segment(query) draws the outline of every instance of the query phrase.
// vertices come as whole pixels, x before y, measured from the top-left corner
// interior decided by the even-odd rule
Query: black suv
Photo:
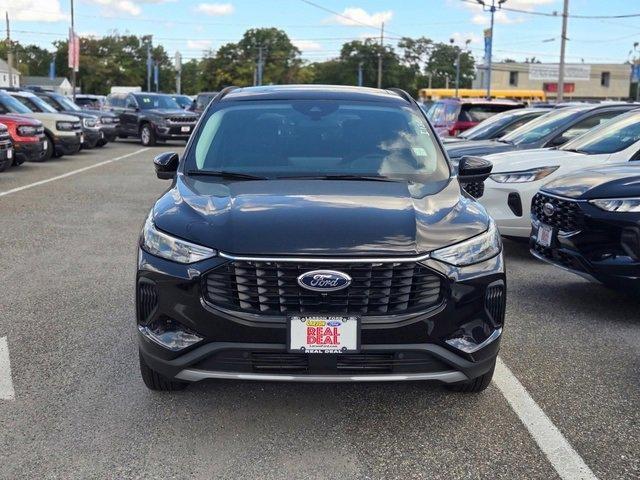
[[[108,96],[106,107],[119,116],[119,134],[121,138],[131,137],[140,138],[143,145],[148,146],[154,146],[158,141],[173,140],[188,140],[196,124],[197,117],[194,113],[183,110],[170,95],[154,93],[129,93],[127,94],[112,94]]]
[[[149,389],[177,390],[190,382],[213,378],[316,382],[430,380],[444,382],[459,391],[480,391],[488,386],[494,370],[505,313],[505,273],[499,232],[483,208],[460,189],[460,182],[483,181],[491,172],[491,164],[484,159],[466,158],[460,164],[459,178],[453,175],[440,142],[418,105],[406,92],[352,87],[288,86],[225,89],[209,104],[182,158],[170,151],[155,158],[157,177],[172,180],[171,188],[155,203],[144,225],[139,245],[136,295],[141,373]]]
[[[63,95],[54,92],[36,91],[34,93],[45,101],[56,110],[63,113],[67,113],[78,116],[83,119],[85,138],[91,145],[101,147],[110,142],[115,141],[117,134],[118,116],[110,112],[103,112],[92,109],[85,109],[81,108],[69,98]],[[87,129],[87,122],[84,118],[89,119],[89,124],[94,126]],[[97,141],[96,138],[96,129],[97,131]]]
[[[532,254],[536,257],[589,279],[598,281],[623,292],[640,294],[640,161],[635,160],[629,163],[586,169],[557,179],[544,186],[534,198],[532,204],[532,230],[530,242]]]

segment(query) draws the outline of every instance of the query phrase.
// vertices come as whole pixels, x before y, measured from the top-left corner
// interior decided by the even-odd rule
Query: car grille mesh
[[[193,117],[168,117],[167,120],[174,123],[195,123],[196,121],[197,120]]]
[[[487,288],[485,300],[485,306],[492,319],[497,323],[502,324],[504,320],[506,299],[504,293],[504,287],[501,285],[495,285]]]
[[[138,285],[138,307],[139,323],[147,323],[156,308],[158,301],[157,288],[152,284],[143,282]]]
[[[231,261],[209,272],[205,277],[203,288],[205,299],[210,303],[224,309],[267,315],[279,315],[293,313],[382,315],[424,311],[440,303],[442,296],[442,279],[427,267],[415,262],[371,263],[353,263],[349,264],[241,261]],[[343,290],[329,292],[316,292],[300,287],[296,279],[302,274],[319,268],[340,271],[352,277],[352,284]]]
[[[563,232],[571,232],[579,230],[581,221],[581,215],[579,207],[576,202],[562,199],[538,193],[534,197],[532,203],[532,213],[537,219],[545,224],[556,227]],[[551,203],[555,209],[553,215],[549,216],[544,213],[544,204]]]

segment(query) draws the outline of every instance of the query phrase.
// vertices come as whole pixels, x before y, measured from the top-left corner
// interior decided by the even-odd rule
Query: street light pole
[[[79,52],[75,52],[76,46],[75,30],[74,21],[74,0],[71,0],[70,4],[71,22],[71,30],[72,32],[71,41],[73,41],[74,47],[73,45],[74,53],[74,60],[71,74],[72,80],[71,78],[72,90],[72,98],[75,103],[76,96],[76,77],[75,56],[80,54],[77,53]],[[67,46],[70,48],[70,45]]]
[[[563,101],[565,73],[565,54],[567,35],[567,25],[569,5],[569,0],[564,0],[562,19],[561,45],[558,78],[556,101],[558,103]]]
[[[489,41],[487,55],[487,94],[486,92],[487,99],[491,99],[491,87],[492,65],[492,49],[494,25],[494,16],[496,11],[502,7],[500,6],[508,0],[491,0],[491,5],[487,5],[484,0],[475,0],[484,7],[489,9],[490,15],[490,20]]]
[[[456,69],[455,92],[455,96],[457,99],[459,94],[460,74],[461,67],[460,64],[461,60],[461,56],[463,52],[461,48],[458,48],[457,56],[456,61]],[[464,42],[467,50],[471,41],[469,38]],[[455,41],[452,37],[449,42],[454,46]]]

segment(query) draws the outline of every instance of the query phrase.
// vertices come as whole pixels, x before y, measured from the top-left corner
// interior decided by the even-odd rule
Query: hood
[[[597,168],[586,169],[576,173],[560,177],[546,185],[541,189],[546,192],[565,197],[581,199],[606,198],[635,197],[640,196],[640,164],[624,163]]]
[[[79,117],[74,115],[69,115],[61,113],[38,112],[34,112],[30,114],[32,117],[45,122],[58,121],[77,122],[81,121]]]
[[[531,149],[494,154],[485,156],[485,159],[491,161],[493,165],[492,174],[497,173],[518,171],[547,166],[561,165],[565,162],[578,162],[584,154],[573,152],[554,149]]]
[[[96,112],[74,111],[65,110],[60,112],[66,115],[70,115],[75,116],[81,118],[96,118],[96,120],[99,116]]]
[[[40,127],[42,126],[42,122],[30,117],[23,114],[2,114],[0,117],[0,123],[6,122],[7,123],[18,123],[21,125]]]
[[[456,142],[444,145],[450,159],[452,159],[464,156],[482,156],[494,153],[509,151],[515,150],[517,148],[513,145],[492,140],[464,140],[466,141]]]
[[[158,228],[176,236],[228,253],[251,255],[324,255],[328,256],[351,255],[411,255],[423,253],[458,242],[485,231],[488,225],[488,215],[478,203],[461,195],[457,179],[447,180],[437,193],[425,194],[426,189],[433,186],[419,185],[402,182],[374,182],[315,180],[284,180],[219,182],[216,178],[197,179],[179,174],[174,186],[154,206],[154,222]]]
[[[187,111],[183,109],[161,109],[151,109],[141,111],[165,117],[177,116],[192,117],[195,119],[196,115],[191,112]]]

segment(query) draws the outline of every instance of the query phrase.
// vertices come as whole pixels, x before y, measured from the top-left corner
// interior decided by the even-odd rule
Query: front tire
[[[187,383],[168,379],[152,369],[145,361],[141,353],[139,353],[140,370],[142,378],[147,388],[154,391],[176,391],[183,390],[187,385]]]
[[[145,124],[141,127],[140,134],[141,142],[143,146],[155,146],[157,142],[156,138],[155,133],[149,124]]]
[[[44,156],[38,157],[32,160],[32,161],[39,162],[44,162],[50,160],[54,155],[55,151],[55,147],[54,143],[52,139],[48,134],[47,137],[47,147]]]
[[[462,393],[478,393],[484,391],[489,385],[492,379],[494,373],[495,365],[495,361],[490,370],[486,373],[470,381],[447,385],[447,388],[452,391]]]

